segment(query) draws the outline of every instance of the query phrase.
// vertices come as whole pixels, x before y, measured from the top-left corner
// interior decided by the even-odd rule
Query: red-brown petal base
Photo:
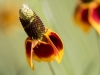
[[[63,48],[63,44],[60,38],[56,33],[49,29],[48,29],[46,33],[44,35],[42,40],[37,42],[39,43],[33,48],[34,52],[34,54],[32,55],[36,56],[36,58],[38,58],[42,60],[42,61],[49,62],[54,60],[55,57],[57,61],[59,64],[61,60],[63,55],[63,50],[64,52]],[[36,60],[38,59],[36,59],[34,59]]]
[[[34,70],[34,66],[32,61],[33,57],[32,59],[33,56],[33,51],[34,53],[33,48],[36,44],[38,42],[36,40],[32,41],[34,40],[30,40],[32,39],[28,37],[25,42],[26,53],[26,57],[29,64],[32,69]]]
[[[48,29],[48,32],[44,35],[46,36],[48,40],[47,39],[48,42],[53,48],[56,54],[56,59],[58,63],[60,63],[63,56],[63,50],[64,52],[63,48],[63,44],[60,38],[57,34],[58,33],[53,32],[52,30]]]
[[[96,29],[100,36],[100,3],[93,2],[95,3],[91,4],[91,7],[89,13],[89,20],[92,26]]]
[[[55,54],[52,46],[49,44],[45,42],[39,41],[37,45],[33,48],[34,52],[35,55],[43,61],[48,62],[53,61],[55,56]]]
[[[84,32],[88,32],[91,27],[91,26],[88,20],[88,16],[89,8],[89,4],[79,4],[76,8],[74,16],[74,22],[80,26],[83,30]]]
[[[28,37],[25,42],[26,54],[27,60],[31,68],[34,69],[33,63],[32,60],[33,59],[39,62],[43,61],[46,62],[50,62],[54,60],[55,58],[59,64],[60,63],[63,55],[63,50],[64,52],[63,48],[63,44],[60,38],[57,34],[58,33],[56,33],[49,29],[47,29],[45,34],[43,35],[43,39],[41,40],[37,39],[39,40],[34,40]]]

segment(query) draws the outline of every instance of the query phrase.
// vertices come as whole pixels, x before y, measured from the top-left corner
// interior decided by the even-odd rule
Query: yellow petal
[[[46,36],[48,43],[52,46],[54,50],[56,55],[55,58],[58,63],[60,63],[63,56],[63,50],[64,52],[63,47],[63,46],[62,42],[60,38],[57,34],[58,33],[53,32],[52,30],[48,29],[46,33],[47,34],[43,34]]]
[[[100,11],[99,13],[100,9],[100,3],[93,2],[95,3],[91,4],[89,14],[89,20],[92,26],[96,29],[100,36]]]
[[[33,61],[32,63],[32,58],[33,50],[31,49],[32,45],[32,41],[28,40],[26,40],[25,43],[26,53],[26,57],[29,65],[34,71]]]
[[[37,40],[34,40],[34,41],[30,38],[28,37],[25,42],[26,53],[26,57],[30,67],[34,70],[34,66],[32,61],[33,57],[32,59],[34,51],[33,50],[34,46],[36,46],[37,42]]]
[[[77,25],[81,27],[84,32],[88,32],[90,30],[91,26],[91,25],[88,20],[88,16],[89,8],[89,4],[81,4],[77,6],[75,10],[74,17],[74,21]]]
[[[56,56],[56,60],[59,64],[61,62],[64,50],[60,50],[59,54]]]
[[[34,66],[32,60],[32,56],[33,50],[31,50],[31,55],[30,56],[26,55],[27,60],[29,65],[32,69],[33,70],[34,70]]]
[[[41,62],[43,60],[39,58],[39,56],[38,58],[34,52],[33,54],[33,59],[36,61]]]
[[[50,57],[46,58],[42,58],[42,61],[46,62],[50,62],[54,61],[55,55],[51,55]]]
[[[47,43],[42,41],[38,41],[38,45],[37,43],[36,47],[33,48],[34,52],[33,57],[33,59],[39,62],[42,61],[46,62],[50,62],[54,60],[55,56],[55,54],[54,50],[51,45]]]

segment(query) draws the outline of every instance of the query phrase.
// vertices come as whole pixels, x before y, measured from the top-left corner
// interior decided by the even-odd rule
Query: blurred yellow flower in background
[[[12,31],[10,30],[14,29],[19,26],[19,23],[18,18],[19,20],[18,15],[18,11],[20,2],[16,2],[10,1],[8,2],[7,0],[5,3],[0,6],[0,30],[5,31],[8,33],[10,32],[8,31]]]
[[[92,26],[96,29],[100,36],[100,1],[99,0],[95,2],[94,2],[90,5],[89,16],[89,20]]]
[[[81,4],[77,4],[79,5],[77,6],[75,11],[74,18],[75,22],[83,29],[83,31],[87,32],[91,27],[91,25],[88,19],[88,17],[89,7],[88,9],[89,5],[88,4],[80,3]]]

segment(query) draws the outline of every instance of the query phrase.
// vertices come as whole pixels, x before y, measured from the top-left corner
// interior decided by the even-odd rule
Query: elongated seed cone
[[[27,7],[28,6],[24,4],[20,10],[19,11],[20,17],[19,17],[22,25],[24,29],[28,36],[34,39],[40,39],[43,35],[45,32],[45,28],[41,20],[36,13]]]

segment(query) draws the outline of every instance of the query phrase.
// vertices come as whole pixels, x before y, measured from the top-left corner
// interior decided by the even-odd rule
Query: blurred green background
[[[0,75],[100,75],[100,37],[94,29],[95,28],[91,28],[91,29],[88,33],[84,33],[78,26],[73,23],[73,15],[75,8],[77,4],[77,0],[20,0],[0,0]],[[34,61],[35,70],[33,72],[31,69],[28,64],[26,60],[24,44],[24,42],[27,36],[22,27],[19,20],[19,10],[22,5],[22,4],[26,4],[35,11],[42,20],[45,26],[46,26],[57,32],[62,39],[64,46],[64,55],[62,60],[60,64],[59,64],[55,61],[48,64],[48,63],[43,62],[41,63]]]

